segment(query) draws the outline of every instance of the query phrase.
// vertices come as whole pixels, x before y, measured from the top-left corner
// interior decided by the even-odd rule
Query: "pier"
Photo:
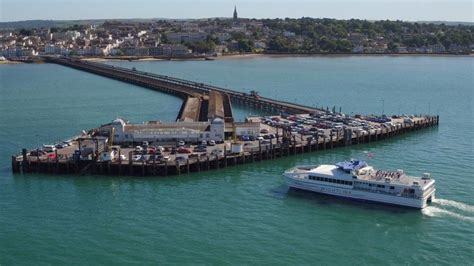
[[[204,95],[209,95],[210,92],[217,92],[221,94],[223,98],[226,118],[232,119],[231,103],[238,104],[256,109],[265,111],[276,114],[281,113],[298,114],[322,111],[318,109],[294,103],[272,99],[219,87],[172,77],[146,72],[93,62],[82,61],[77,59],[70,59],[50,57],[46,57],[45,62],[54,63],[70,67],[114,79],[148,88],[170,94],[175,95],[184,99],[188,97],[198,97]]]
[[[56,58],[46,58],[47,62],[58,64],[178,96],[183,99],[183,104],[177,117],[177,124],[143,125],[139,126],[125,125],[134,128],[147,127],[151,130],[158,127],[171,129],[191,127],[209,127],[211,121],[217,118],[225,122],[226,135],[222,142],[210,145],[206,150],[201,150],[201,140],[189,141],[186,147],[191,151],[185,155],[175,152],[176,142],[160,142],[155,139],[155,146],[164,147],[159,157],[154,155],[135,160],[135,155],[143,152],[137,152],[136,146],[145,142],[134,140],[118,143],[114,138],[115,131],[108,125],[92,130],[87,134],[73,138],[63,147],[56,149],[45,154],[33,149],[24,149],[18,154],[11,157],[12,171],[16,173],[85,174],[153,176],[165,176],[204,171],[306,153],[378,141],[426,128],[439,125],[439,116],[418,116],[407,119],[399,117],[387,118],[390,122],[373,121],[367,117],[348,117],[301,105],[267,98],[185,80],[129,69],[72,59]],[[239,104],[276,114],[266,118],[260,117],[248,118],[247,124],[234,122],[232,111],[232,104]],[[355,126],[335,126],[331,128],[316,125],[316,121],[330,120],[335,118],[343,118],[350,122],[364,123],[368,129],[364,130]],[[236,140],[236,127],[255,127],[268,138],[248,139]],[[102,157],[111,151],[118,152],[113,159]],[[85,158],[82,154],[85,146],[92,151]],[[291,124],[298,124],[301,130],[297,132],[292,129]],[[101,133],[108,127],[109,133]],[[144,152],[148,152],[148,140]],[[315,126],[306,126],[313,122]]]

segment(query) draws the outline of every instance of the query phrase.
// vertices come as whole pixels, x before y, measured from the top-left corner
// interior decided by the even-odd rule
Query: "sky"
[[[347,19],[353,18],[373,20],[387,19],[391,20],[420,21],[453,21],[474,22],[474,0],[355,0],[219,0],[83,0],[0,0],[0,22],[38,19],[51,20],[134,18],[192,18],[231,17],[235,4],[240,17],[249,18],[283,18],[287,17],[296,18],[305,17]]]

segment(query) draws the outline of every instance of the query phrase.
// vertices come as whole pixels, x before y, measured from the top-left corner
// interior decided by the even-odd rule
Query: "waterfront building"
[[[364,46],[360,45],[356,46],[352,49],[353,54],[354,53],[363,53],[364,51]]]
[[[166,34],[169,41],[176,43],[187,42],[193,42],[202,41],[206,40],[207,36],[207,34],[203,32],[171,32]]]
[[[122,119],[118,118],[111,123],[100,128],[102,133],[110,133],[111,129],[114,128],[114,143],[124,143],[148,141],[151,142],[157,141],[162,142],[173,142],[182,140],[187,141],[198,142],[203,140],[207,141],[211,140],[218,141],[224,141],[224,130],[225,124],[223,119],[217,118],[211,121],[205,122],[170,122],[150,121],[143,124],[131,124]]]
[[[348,36],[348,40],[354,45],[360,45],[368,41],[367,35],[360,33],[349,33]]]
[[[260,133],[261,127],[261,123],[257,122],[236,122],[234,123],[236,135],[239,136],[250,136],[257,137]]]
[[[230,36],[232,35],[226,32],[222,32],[224,33],[217,33],[213,35],[219,40],[219,42],[229,41],[228,40],[233,36]]]
[[[56,54],[65,55],[69,53],[68,49],[60,45],[56,45],[50,44],[44,47],[44,53],[47,54]]]
[[[124,55],[129,56],[149,56],[149,48],[145,47],[132,47],[130,48],[122,48]]]
[[[256,49],[266,49],[267,47],[266,43],[263,41],[256,41],[254,44]]]
[[[428,46],[431,51],[431,52],[436,53],[444,53],[446,49],[445,49],[444,45],[440,44],[436,44],[434,45],[430,45]]]
[[[395,50],[396,52],[401,53],[408,53],[408,50],[406,46],[398,46]]]

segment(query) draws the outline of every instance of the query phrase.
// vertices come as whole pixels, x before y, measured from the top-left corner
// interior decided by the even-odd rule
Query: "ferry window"
[[[394,186],[390,186],[390,190],[391,188],[392,190],[396,188]]]
[[[339,184],[341,183],[341,180],[336,180],[336,183]]]
[[[348,181],[348,185],[352,185],[352,182],[350,181]]]
[[[378,188],[385,188],[385,186],[383,185],[377,185]]]

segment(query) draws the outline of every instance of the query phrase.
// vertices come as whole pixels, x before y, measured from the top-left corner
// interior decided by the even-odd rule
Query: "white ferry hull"
[[[346,188],[320,184],[303,179],[289,177],[291,176],[284,175],[286,181],[289,187],[325,194],[358,200],[367,201],[401,206],[421,209],[427,206],[427,200],[434,200],[434,190],[423,198],[424,199],[409,198],[378,193],[367,192],[358,190],[354,190],[351,188]]]

